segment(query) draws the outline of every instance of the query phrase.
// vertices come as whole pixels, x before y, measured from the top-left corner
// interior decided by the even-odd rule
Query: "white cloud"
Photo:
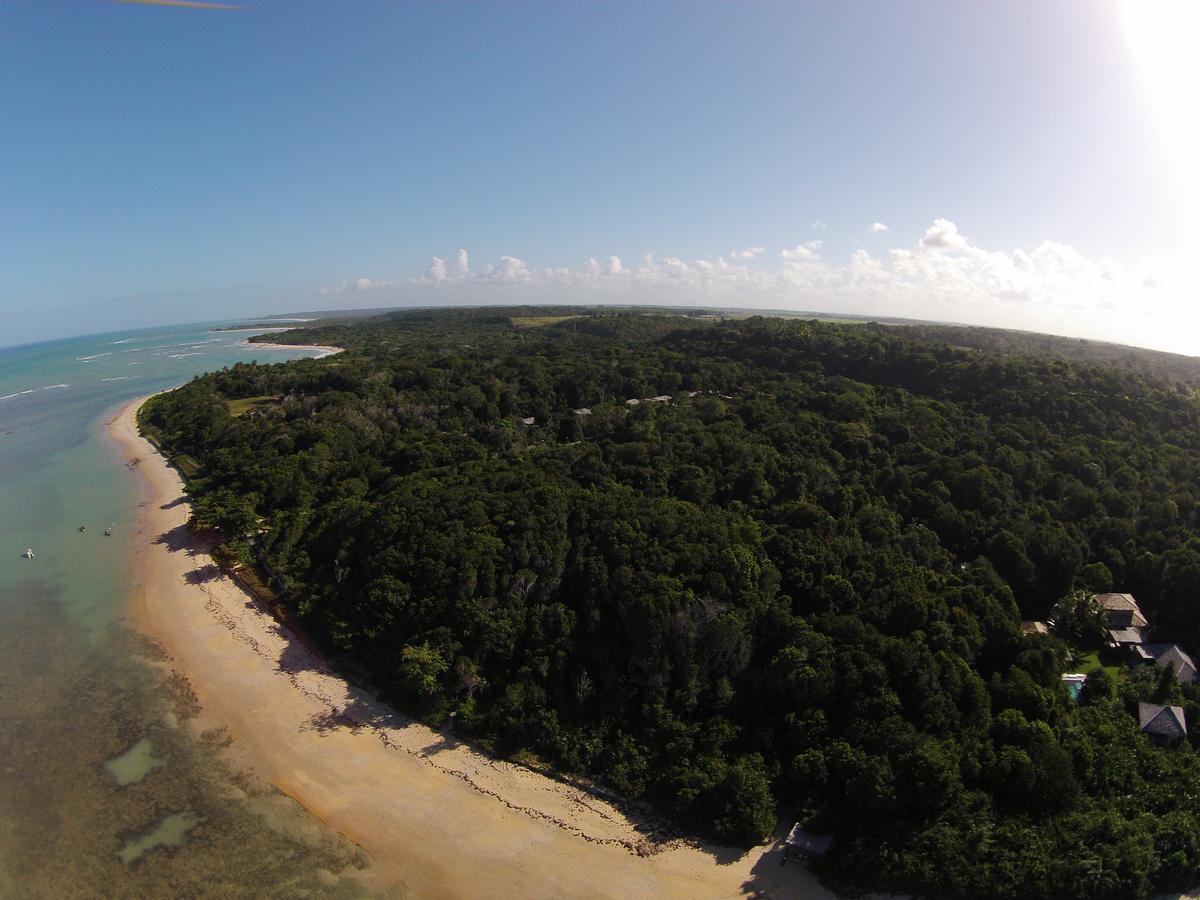
[[[447,303],[636,303],[735,305],[760,308],[837,311],[1024,328],[1200,352],[1200,290],[1195,276],[1166,270],[1160,265],[1135,265],[1105,257],[1091,258],[1065,242],[1044,241],[1030,250],[996,251],[972,244],[950,219],[939,218],[913,243],[876,255],[859,248],[844,263],[824,257],[822,240],[807,241],[780,251],[773,265],[758,252],[749,257],[733,251],[728,258],[693,259],[648,254],[631,267],[615,256],[590,258],[579,267],[533,267],[515,255],[472,269],[466,249],[458,250],[453,264],[434,256],[423,277],[401,282],[359,278],[321,289],[322,294],[373,292],[397,303],[429,303],[431,290]]]
[[[375,280],[364,277],[360,277],[350,281],[343,281],[334,285],[325,286],[319,289],[319,293],[323,295],[337,295],[352,292],[360,292],[371,291],[394,286],[394,282]]]
[[[943,218],[937,218],[926,232],[921,242],[922,246],[927,248],[948,249],[953,250],[962,249],[966,243],[965,239],[958,233],[956,224],[951,221]]]
[[[433,256],[426,270],[425,279],[435,285],[446,282],[448,275],[446,261],[442,257]]]
[[[733,250],[730,254],[731,258],[736,259],[752,259],[765,252],[766,248],[757,246],[739,250]]]
[[[516,284],[528,282],[534,278],[524,260],[510,256],[501,256],[498,264],[487,264],[478,277],[479,281],[504,284]]]
[[[817,258],[818,252],[823,245],[823,241],[819,240],[815,240],[800,244],[791,249],[784,249],[779,252],[780,257],[787,260],[803,260]]]
[[[867,229],[870,234],[881,234],[890,231],[890,227],[881,222],[874,222]]]
[[[596,258],[589,258],[583,270],[573,274],[570,269],[555,270],[563,278],[581,278],[590,282],[594,282],[603,277],[619,276],[627,272],[620,258],[616,256],[610,256],[604,263],[600,263]]]
[[[828,225],[822,221],[819,220],[815,220],[810,223],[810,227],[817,229],[824,230],[828,229]]]

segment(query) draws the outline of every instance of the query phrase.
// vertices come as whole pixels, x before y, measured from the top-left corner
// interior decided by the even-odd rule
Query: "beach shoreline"
[[[141,493],[128,617],[134,626],[165,646],[173,667],[189,680],[201,710],[194,723],[196,730],[226,729],[234,763],[296,800],[317,818],[363,848],[370,857],[369,885],[401,886],[419,896],[474,897],[492,896],[733,897],[755,893],[780,897],[833,897],[802,864],[782,865],[779,843],[747,852],[668,839],[648,821],[637,821],[595,792],[486,755],[444,733],[409,720],[334,674],[211,558],[211,546],[186,528],[188,508],[180,476],[138,431],[135,414],[148,397],[129,402],[108,424],[108,435],[126,458],[140,461],[129,469]]]
[[[240,344],[249,347],[260,347],[265,349],[286,350],[308,349],[318,351],[318,355],[312,358],[318,359],[344,352],[345,348],[328,345],[299,345],[263,342],[253,342],[248,339],[243,339]]]

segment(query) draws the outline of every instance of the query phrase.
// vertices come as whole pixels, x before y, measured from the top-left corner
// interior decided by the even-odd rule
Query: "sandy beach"
[[[109,424],[109,433],[126,457],[141,459],[131,470],[142,492],[130,613],[133,623],[165,646],[173,667],[189,680],[202,708],[194,727],[228,729],[233,761],[295,799],[325,824],[363,847],[372,861],[366,877],[378,887],[399,885],[419,897],[738,897],[833,897],[802,864],[782,862],[778,844],[745,852],[675,840],[653,827],[653,818],[627,815],[595,793],[484,755],[449,736],[396,714],[371,696],[336,677],[235,581],[219,571],[203,542],[186,530],[188,508],[179,476],[138,432],[134,414],[144,399],[130,403]]]
[[[301,349],[301,345],[273,343],[267,342],[253,342],[247,339],[240,342],[244,346],[270,349],[291,350]],[[334,346],[312,345],[302,345],[302,349],[318,350],[318,355],[312,358],[322,358],[343,352],[344,348]],[[264,329],[247,329],[253,330],[257,333],[265,333]],[[291,330],[289,327],[279,331]]]

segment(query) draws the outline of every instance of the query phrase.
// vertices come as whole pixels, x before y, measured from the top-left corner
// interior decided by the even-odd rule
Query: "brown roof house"
[[[1139,729],[1155,742],[1166,746],[1170,746],[1187,737],[1187,726],[1182,708],[1177,706],[1166,706],[1150,703],[1138,703]]]
[[[1129,594],[1111,593],[1095,594],[1091,599],[1103,610],[1108,627],[1109,643],[1110,647],[1133,648],[1145,643],[1144,630],[1149,624],[1133,596]]]
[[[1117,629],[1133,627],[1138,628],[1146,628],[1149,624],[1132,595],[1119,593],[1104,593],[1094,595],[1092,599],[1103,609],[1110,628]]]

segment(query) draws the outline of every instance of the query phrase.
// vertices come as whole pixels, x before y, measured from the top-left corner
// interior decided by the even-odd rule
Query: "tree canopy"
[[[1059,638],[1022,635],[1019,620],[1057,614],[1083,636],[1096,625],[1079,592],[1132,591],[1162,639],[1200,648],[1200,399],[1186,379],[1166,379],[1135,365],[1066,357],[1007,335],[1000,353],[954,341],[955,332],[758,318],[725,321],[634,311],[414,311],[287,332],[282,340],[346,347],[337,357],[275,365],[242,364],[200,378],[149,403],[144,420],[204,465],[190,486],[196,516],[271,566],[300,617],[395,703],[500,753],[524,752],[642,798],[719,839],[749,844],[767,837],[782,813],[838,838],[823,870],[859,885],[972,897],[1133,897],[1194,884],[1200,871],[1200,766],[1190,744],[1165,749],[1146,741],[1129,709],[1157,695],[1200,712],[1200,695],[1193,686],[1159,685],[1152,671],[1090,677],[1077,705],[1060,683],[1067,648]],[[229,401],[260,397],[236,416]]]

